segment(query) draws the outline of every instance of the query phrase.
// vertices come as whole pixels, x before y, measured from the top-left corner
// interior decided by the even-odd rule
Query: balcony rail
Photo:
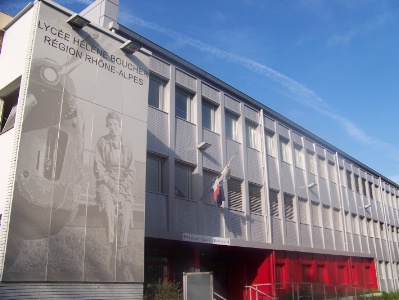
[[[255,284],[250,286],[246,286],[246,300],[275,300],[279,299],[306,300],[317,300],[322,299],[326,300],[335,299],[349,300],[360,299],[373,299],[373,294],[366,294],[367,289],[345,285],[327,285],[315,283],[299,282],[284,282],[282,283],[275,283]]]

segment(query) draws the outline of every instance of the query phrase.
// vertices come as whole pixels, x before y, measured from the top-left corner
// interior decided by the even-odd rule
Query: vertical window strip
[[[328,164],[328,169],[329,173],[330,181],[334,183],[337,183],[337,179],[336,168],[334,163],[329,161]]]
[[[331,222],[330,214],[329,211],[330,211],[330,207],[328,206],[323,205],[323,219],[324,227],[328,229],[332,229]]]
[[[362,178],[362,189],[363,195],[367,197],[366,183],[366,179]]]
[[[269,195],[270,211],[270,215],[276,218],[279,218],[279,214],[278,199],[278,192],[273,190],[269,190]]]
[[[346,172],[347,186],[348,189],[353,190],[352,183],[351,172],[347,170]]]
[[[319,204],[314,202],[312,202],[312,213],[313,225],[316,226],[321,227],[321,223],[319,215]]]
[[[241,181],[234,179],[228,179],[228,207],[233,210],[242,211],[242,196],[241,185]]]
[[[309,169],[310,173],[314,174],[315,175],[317,174],[316,169],[317,169],[316,164],[315,158],[315,154],[311,152],[307,151],[307,157],[309,165]]]
[[[249,186],[249,196],[250,212],[253,213],[258,214],[262,214],[261,193],[261,187],[250,183]]]
[[[340,210],[334,208],[333,211],[333,215],[334,229],[340,231],[342,231],[342,225],[340,215]]]
[[[324,158],[319,156],[318,158],[320,169],[320,177],[326,179],[327,179],[326,168],[326,162]]]
[[[359,180],[360,180],[359,176],[355,174],[354,176],[355,184],[356,191],[359,195],[360,193],[360,187]]]
[[[285,215],[285,219],[290,221],[294,221],[295,219],[294,215],[294,211],[293,196],[292,196],[288,194],[284,194],[284,199]]]
[[[301,224],[309,224],[307,210],[307,201],[306,199],[302,199],[300,198],[298,202],[299,202],[300,221]]]

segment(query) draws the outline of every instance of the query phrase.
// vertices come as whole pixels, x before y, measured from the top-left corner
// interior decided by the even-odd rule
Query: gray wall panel
[[[276,123],[275,121],[271,119],[266,116],[264,116],[264,126],[269,130],[273,132],[276,132]]]
[[[195,78],[180,70],[176,69],[176,83],[185,88],[193,92],[196,92],[196,80]]]
[[[168,114],[159,110],[149,106],[148,109],[147,147],[148,150],[164,155],[168,155],[169,150],[168,143]]]
[[[286,244],[289,245],[298,245],[297,229],[297,225],[296,222],[286,221],[285,226],[286,224]]]
[[[256,123],[257,124],[259,124],[259,112],[254,109],[247,106],[245,106],[244,109],[245,118],[246,118]]]
[[[179,118],[176,118],[176,144],[175,142],[176,158],[182,160],[192,164],[196,164],[197,160],[196,159],[197,149],[196,144],[196,140],[195,125]]]
[[[203,141],[210,143],[212,146],[206,150],[202,151],[203,159],[203,167],[209,169],[219,172],[222,170],[221,155],[220,135],[206,129],[203,129]]]
[[[358,234],[353,234],[353,240],[354,252],[361,252],[360,238]]]
[[[141,300],[143,296],[143,285],[140,283],[120,284],[84,283],[86,284],[70,283],[28,283],[0,283],[0,299],[81,299],[134,299]]]
[[[331,206],[330,199],[327,184],[327,183],[326,179],[320,178],[319,178],[320,196],[321,203]]]
[[[249,181],[260,184],[261,185],[263,184],[262,167],[261,153],[258,151],[247,147],[247,157],[248,177],[248,181]]]
[[[231,162],[230,168],[231,170],[231,175],[235,177],[242,178],[244,177],[243,172],[242,157],[241,144],[235,141],[228,139],[227,140],[226,148],[227,154],[227,159],[229,160],[235,155],[234,159]]]
[[[283,125],[282,125],[278,123],[277,126],[277,131],[279,134],[280,135],[286,138],[286,139],[290,139],[289,133],[289,129]]]
[[[232,98],[227,95],[225,95],[225,108],[226,108],[240,115],[240,102]]]
[[[324,233],[325,249],[331,250],[335,249],[334,244],[333,231],[332,229],[324,228]]]
[[[306,247],[311,247],[311,238],[310,229],[310,225],[306,224],[300,224],[300,240],[301,246]]]
[[[278,162],[276,158],[269,156],[267,156],[267,175],[269,186],[269,188],[271,188],[276,190],[280,190],[280,187],[278,169],[277,164]]]
[[[359,236],[361,237],[361,241],[362,253],[369,253],[367,239],[367,237],[363,235]]]
[[[344,251],[344,239],[343,232],[338,230],[336,230],[334,231],[335,237],[335,245],[337,250]]]
[[[281,175],[282,183],[282,190],[291,194],[294,194],[294,190],[293,177],[292,172],[291,165],[284,162],[282,162],[281,165],[282,177]]]
[[[170,79],[170,65],[163,61],[157,58],[152,56],[150,59],[150,70],[165,78]]]
[[[282,244],[282,237],[281,224],[281,220],[277,218],[272,217],[271,219],[271,223],[272,229],[271,227],[272,237],[272,243],[281,244]]]
[[[338,185],[334,183],[330,182],[330,188],[331,202],[331,206],[337,208],[341,208],[341,207],[338,190]]]
[[[202,96],[218,104],[220,104],[220,102],[219,91],[210,86],[206,84],[202,83],[201,86]]]
[[[196,206],[196,202],[180,199],[176,199],[176,209],[175,211],[176,229],[177,232],[198,234],[197,213]]]
[[[150,192],[146,192],[146,200],[145,207],[146,205],[145,216],[145,222],[146,228],[154,229],[163,231],[167,231],[167,199],[166,195],[159,194]]]
[[[265,226],[264,217],[262,216],[251,214],[250,220],[251,224],[251,237],[252,241],[263,242],[267,241],[266,240]]]
[[[323,243],[322,228],[317,226],[313,226],[313,244],[315,248],[321,248],[321,250],[324,246]]]
[[[306,199],[308,197],[307,194],[307,187],[305,181],[305,171],[299,168],[294,167],[295,175],[295,187],[297,196],[301,197]]]
[[[246,221],[245,214],[241,212],[237,212],[232,210],[229,210],[229,217],[230,215],[228,228],[230,233],[230,238],[243,239],[247,238],[246,237],[245,233],[245,229]]]
[[[205,235],[217,237],[223,237],[223,221],[222,210],[219,208],[212,205],[204,205],[205,221]]]
[[[375,256],[376,256],[376,251],[374,241],[374,239],[370,237],[368,238],[370,253]]]
[[[291,137],[293,142],[301,146],[303,146],[302,137],[298,134],[295,132],[291,132]]]

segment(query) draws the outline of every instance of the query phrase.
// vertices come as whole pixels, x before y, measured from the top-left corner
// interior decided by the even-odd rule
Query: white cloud
[[[248,58],[225,51],[187,36],[183,35],[171,30],[143,20],[135,16],[123,12],[119,15],[124,22],[144,27],[166,35],[171,38],[195,48],[199,50],[216,56],[234,63],[249,70],[272,80],[280,85],[290,92],[294,100],[328,117],[341,126],[348,136],[366,146],[373,147],[391,159],[399,162],[399,150],[392,145],[379,139],[369,135],[356,126],[353,122],[336,113],[327,102],[306,86],[287,76],[265,65]]]

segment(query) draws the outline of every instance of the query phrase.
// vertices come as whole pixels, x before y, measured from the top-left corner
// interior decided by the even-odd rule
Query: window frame
[[[191,103],[192,101],[193,95],[181,89],[176,88],[175,93],[175,116],[179,118],[187,121],[190,122],[192,121],[191,115],[192,111]],[[178,102],[182,103],[183,105],[184,101],[178,101],[178,95],[183,96],[186,99],[185,104],[185,112],[184,110],[179,108],[178,106]],[[185,116],[181,115],[183,114],[177,113],[180,111],[184,112]]]
[[[201,104],[202,116],[202,127],[213,132],[217,131],[216,130],[216,111],[217,107],[216,107],[207,101],[203,99]],[[204,126],[204,107],[208,108],[210,113],[209,119],[210,127]]]
[[[284,137],[280,136],[280,149],[281,161],[287,163],[287,164],[291,164],[292,161],[290,144],[290,140]]]
[[[295,165],[296,167],[303,170],[305,169],[304,159],[303,146],[299,145],[295,143],[294,142],[294,147]]]
[[[247,119],[245,123],[246,142],[247,147],[249,147],[253,149],[257,149],[257,133],[258,125],[252,122],[249,122]]]
[[[166,82],[158,77],[151,74],[149,80],[149,85],[148,104],[150,106],[156,108],[160,110],[163,110],[165,105],[164,100],[165,102],[165,90]],[[154,105],[150,103],[150,100],[153,98],[150,98],[151,94],[152,86],[151,82],[157,83],[158,85],[158,105]]]
[[[174,194],[175,198],[179,198],[188,200],[192,200],[192,169],[189,167],[182,164],[176,164],[175,167],[175,192]],[[178,169],[183,170],[187,172],[187,176],[188,180],[187,182],[187,186],[185,189],[185,191],[181,191],[176,185],[177,182],[182,183],[182,181],[180,180],[176,180],[178,175],[177,172]],[[183,196],[176,194],[179,192],[180,192],[184,195]],[[184,193],[185,192],[189,195],[185,195]]]
[[[163,194],[164,192],[164,160],[160,158],[148,155],[147,158],[146,167],[146,186],[145,188],[146,192],[158,193]],[[149,190],[148,187],[148,178],[147,176],[151,176],[151,179],[155,177],[151,174],[150,174],[148,169],[149,165],[148,160],[151,160],[157,163],[156,166],[156,175],[158,183],[157,184],[157,190]]]
[[[238,140],[238,122],[239,116],[238,116],[233,113],[229,111],[225,111],[225,128],[226,138],[236,141]],[[231,124],[231,126],[228,126],[228,123]],[[231,130],[228,130],[228,128],[231,128]]]

